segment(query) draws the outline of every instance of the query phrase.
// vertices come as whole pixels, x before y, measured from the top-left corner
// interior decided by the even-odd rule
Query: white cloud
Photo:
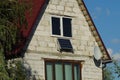
[[[97,19],[97,16],[94,12],[92,13],[93,19]]]
[[[119,61],[120,61],[120,53],[117,53],[113,55],[113,59]]]
[[[111,40],[112,43],[115,44],[120,44],[120,39],[115,39]]]
[[[107,49],[107,50],[111,57],[112,53],[113,55],[113,50],[110,48]]]
[[[110,11],[107,7],[106,9],[106,15],[109,16],[110,15]]]
[[[97,6],[97,8],[96,6],[92,12],[93,19],[97,19],[98,18],[102,15],[109,16],[110,14],[111,13],[109,8],[104,8]]]
[[[102,8],[100,7],[96,7],[95,10],[97,13],[101,13],[102,12]]]
[[[113,49],[109,48],[107,50],[112,59],[115,60],[120,61],[120,52],[115,53],[114,54]]]
[[[98,7],[95,7],[91,14],[92,14],[93,19],[97,19],[100,15],[102,12],[102,8],[97,6]]]

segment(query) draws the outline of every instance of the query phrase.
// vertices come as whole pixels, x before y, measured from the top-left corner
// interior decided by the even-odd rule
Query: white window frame
[[[50,25],[51,29],[50,27],[51,31],[50,29],[51,33],[50,32],[51,36],[56,37],[69,38],[73,38],[71,37],[63,36],[63,23],[62,18],[66,18],[73,19],[70,17],[63,16],[51,15],[50,20]],[[52,17],[60,18],[60,34],[62,35],[58,35],[52,34]],[[71,26],[71,35],[72,33],[72,24]]]

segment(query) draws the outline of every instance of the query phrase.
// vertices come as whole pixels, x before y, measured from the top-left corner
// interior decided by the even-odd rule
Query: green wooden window
[[[58,60],[60,61],[56,60],[52,60],[54,61],[45,61],[45,70],[46,80],[81,80],[81,72],[80,67],[81,69],[80,65],[80,62],[74,62],[68,61],[64,61],[60,60],[62,61]]]

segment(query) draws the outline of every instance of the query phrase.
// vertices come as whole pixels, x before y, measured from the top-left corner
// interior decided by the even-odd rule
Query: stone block
[[[75,5],[71,2],[66,2],[66,6],[71,7],[73,7]]]
[[[56,5],[52,5],[52,4],[48,6],[49,9],[56,10],[57,9]]]
[[[68,12],[72,12],[72,8],[70,7],[65,7],[65,11]]]
[[[55,43],[48,43],[48,47],[55,47]]]
[[[57,10],[61,10],[59,11],[63,10],[62,11],[64,10],[64,6],[57,6]]]
[[[36,47],[31,45],[27,47],[29,48],[27,49],[32,50],[36,50]]]
[[[74,8],[72,9],[74,13],[80,13],[80,9],[78,8]]]
[[[61,0],[50,0],[51,2],[51,4],[58,5],[60,1]]]

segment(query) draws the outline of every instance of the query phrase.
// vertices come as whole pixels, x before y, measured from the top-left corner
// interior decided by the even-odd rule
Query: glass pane
[[[63,72],[62,63],[56,63],[55,66],[55,80],[63,80]]]
[[[48,62],[46,64],[46,73],[47,71],[46,76],[47,74],[47,79],[45,80],[53,80],[53,74],[52,63]]]
[[[65,63],[65,80],[72,80],[72,65],[68,63]]]
[[[77,65],[74,65],[74,80],[80,80],[80,70],[79,65],[75,64]]]
[[[72,48],[73,50],[72,45],[69,39],[58,39],[61,49],[62,49],[66,50],[64,49],[68,50],[72,50]]]
[[[55,35],[60,35],[60,18],[54,17],[52,17],[52,34]]]
[[[71,24],[71,19],[69,18],[63,18],[63,35],[68,37],[72,37]]]

